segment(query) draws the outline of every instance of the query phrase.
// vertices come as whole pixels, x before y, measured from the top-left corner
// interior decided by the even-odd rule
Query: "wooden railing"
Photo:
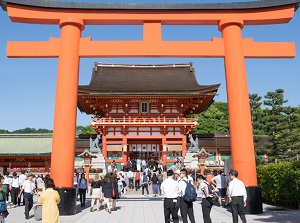
[[[90,124],[142,124],[140,125],[147,124],[161,125],[164,124],[180,124],[178,125],[187,124],[192,124],[197,125],[197,118],[92,118],[92,123]]]

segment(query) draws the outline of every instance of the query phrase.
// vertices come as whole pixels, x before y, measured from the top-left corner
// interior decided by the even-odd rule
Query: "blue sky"
[[[0,11],[0,107],[0,129],[5,129],[11,131],[28,127],[53,129],[54,112],[57,66],[57,59],[34,59],[30,58],[16,59],[6,57],[6,41],[46,41],[51,37],[59,37],[59,27],[52,25],[33,25],[12,23],[5,12]],[[246,26],[243,30],[243,38],[253,37],[254,41],[285,42],[296,42],[296,57],[292,59],[246,59],[246,65],[249,93],[256,93],[263,96],[268,92],[281,88],[285,90],[285,99],[289,100],[285,105],[296,106],[300,105],[299,89],[300,77],[300,53],[300,9],[288,24],[261,26]],[[227,102],[226,96],[225,75],[223,59],[167,58],[98,58],[81,59],[79,77],[79,84],[88,84],[90,80],[92,67],[95,62],[142,64],[149,64],[178,63],[193,62],[196,72],[198,83],[203,85],[221,83],[221,86],[215,99],[216,101]],[[81,35],[85,37],[90,36],[95,40],[142,40],[142,27],[138,26],[87,26]],[[209,40],[213,37],[222,37],[216,26],[172,26],[163,28],[163,40]],[[143,1],[123,0],[109,2],[131,2],[162,3],[197,2],[192,0],[188,1],[178,0],[159,0]],[[77,111],[77,125],[89,125],[90,117]],[[221,1],[199,1],[198,2],[222,2]]]

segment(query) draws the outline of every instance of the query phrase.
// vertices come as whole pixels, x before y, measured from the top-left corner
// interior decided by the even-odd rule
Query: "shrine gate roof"
[[[114,9],[118,10],[119,9],[138,10],[142,9],[151,10],[198,10],[205,9],[203,10],[234,9],[242,9],[261,8],[277,6],[292,4],[296,4],[300,2],[299,0],[261,0],[257,1],[237,2],[208,3],[175,3],[171,4],[165,3],[116,3],[94,2],[73,2],[46,0],[0,0],[0,3],[3,9],[6,10],[6,3],[10,3],[31,6],[44,7],[51,8],[74,9]]]
[[[87,93],[91,94],[112,93],[140,93],[138,94],[147,93],[155,94],[164,93],[181,93],[188,94],[193,93],[210,92],[215,91],[219,88],[220,84],[212,85],[199,85],[197,82],[194,69],[191,63],[181,64],[142,65],[111,64],[96,63],[93,71],[91,80],[89,85],[83,85],[79,86],[79,93]]]

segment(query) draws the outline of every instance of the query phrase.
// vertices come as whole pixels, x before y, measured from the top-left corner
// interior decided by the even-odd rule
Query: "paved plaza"
[[[141,195],[133,194],[135,195],[126,195],[117,201],[117,211],[110,214],[103,210],[103,205],[101,211],[90,212],[90,199],[88,195],[86,204],[86,208],[82,209],[80,207],[80,203],[77,201],[77,214],[70,216],[60,216],[61,223],[101,223],[99,222],[108,223],[164,223],[163,204],[163,197],[145,197]],[[300,210],[294,210],[282,209],[267,205],[264,205],[264,213],[257,215],[247,215],[246,218],[248,223],[256,223],[260,222],[273,223],[300,223]],[[36,222],[33,216],[34,213],[32,209],[30,213],[32,218],[28,220],[25,220],[24,213],[24,206],[9,209],[9,215],[4,222],[9,223],[32,223]],[[230,208],[227,209],[222,207],[214,206],[211,213],[213,223],[232,223]],[[194,202],[194,209],[196,222],[199,223],[203,222],[202,217],[201,204],[201,200]],[[35,196],[34,200],[36,204],[38,197]]]

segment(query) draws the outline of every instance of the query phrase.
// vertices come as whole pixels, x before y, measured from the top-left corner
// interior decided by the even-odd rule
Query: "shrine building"
[[[91,125],[102,137],[102,152],[107,163],[113,160],[119,163],[126,164],[128,158],[133,159],[147,159],[162,160],[164,166],[175,161],[174,153],[178,156],[184,158],[187,151],[187,134],[192,132],[198,123],[196,118],[189,117],[193,114],[198,114],[206,110],[212,103],[220,84],[210,85],[199,85],[196,80],[195,71],[191,63],[177,64],[159,64],[155,65],[125,64],[113,64],[95,63],[92,73],[91,81],[89,85],[80,85],[78,91],[78,107],[80,111],[93,116]]]

